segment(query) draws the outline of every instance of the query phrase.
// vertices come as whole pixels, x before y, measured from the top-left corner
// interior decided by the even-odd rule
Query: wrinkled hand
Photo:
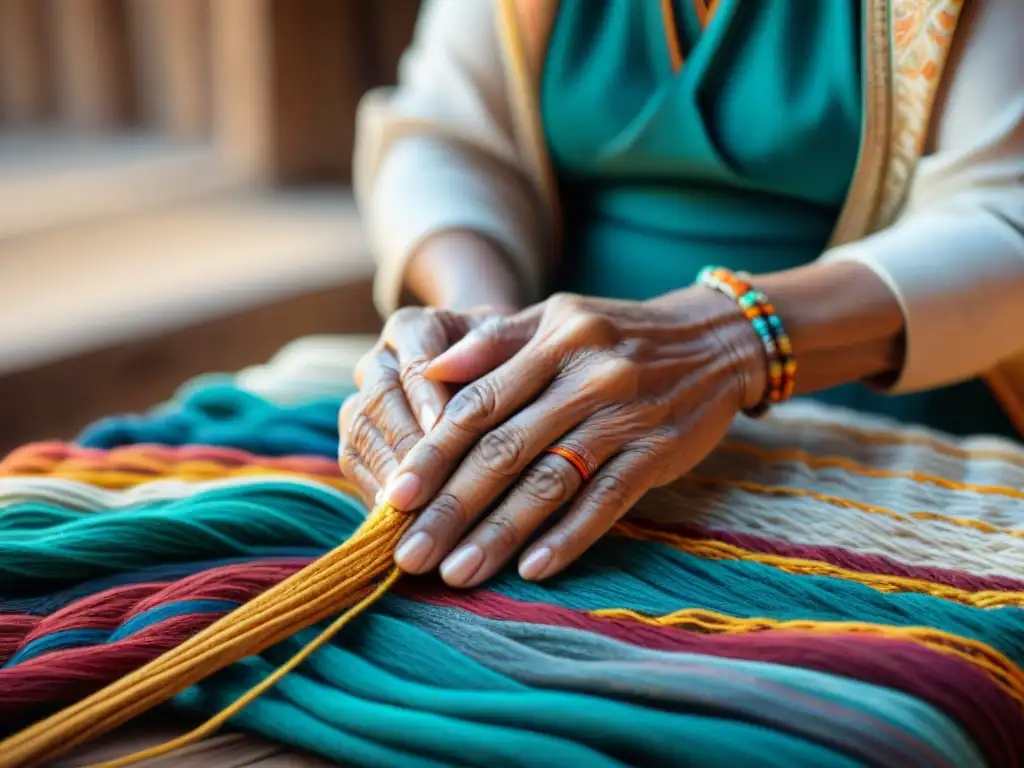
[[[382,485],[398,469],[398,464],[436,421],[450,399],[450,389],[445,383],[424,377],[423,373],[428,364],[473,329],[482,329],[501,315],[499,311],[485,308],[461,313],[429,308],[404,308],[390,317],[377,344],[358,364],[355,375],[360,391],[345,401],[339,415],[339,460],[343,475],[355,484],[360,495],[367,504],[372,504]]]
[[[442,577],[452,586],[473,586],[489,578],[565,506],[565,514],[524,552],[518,568],[524,578],[541,579],[559,572],[609,530],[647,490],[674,481],[705,457],[722,438],[738,410],[756,403],[765,389],[764,352],[755,334],[730,299],[696,286],[652,302],[624,302],[559,295],[521,313],[488,321],[416,374],[436,382],[466,383],[424,437],[401,442],[400,471],[384,489],[383,498],[405,511],[423,508],[398,548],[396,559],[403,570],[419,574],[441,565]],[[561,442],[584,445],[596,461],[596,472],[586,483],[571,463],[546,449]]]

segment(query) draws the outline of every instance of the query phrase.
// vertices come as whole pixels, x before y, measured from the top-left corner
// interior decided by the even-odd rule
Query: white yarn
[[[749,534],[790,543],[838,547],[866,554],[884,555],[906,564],[966,570],[973,573],[1024,578],[1024,539],[978,531],[925,520],[901,521],[856,510],[844,509],[809,498],[773,497],[730,489],[699,490],[681,484],[649,492],[633,511],[635,516]]]
[[[236,477],[197,482],[186,481],[176,478],[159,479],[122,489],[105,489],[81,481],[59,478],[30,476],[0,477],[0,518],[12,506],[24,503],[53,503],[65,508],[88,512],[114,511],[143,503],[181,499],[209,490],[260,485],[269,482],[288,483],[315,488],[339,499],[347,499],[352,497],[331,486],[306,477],[291,475],[275,475],[273,468],[258,476]]]

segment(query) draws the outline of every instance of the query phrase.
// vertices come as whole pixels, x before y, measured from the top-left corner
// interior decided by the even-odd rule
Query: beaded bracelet
[[[706,267],[700,271],[696,282],[710,289],[720,292],[735,301],[757,334],[764,347],[767,365],[767,388],[764,396],[758,404],[744,412],[754,418],[762,416],[773,406],[790,398],[794,390],[797,366],[792,353],[792,344],[774,307],[763,293],[754,289],[747,281],[747,275],[735,273],[722,267]]]

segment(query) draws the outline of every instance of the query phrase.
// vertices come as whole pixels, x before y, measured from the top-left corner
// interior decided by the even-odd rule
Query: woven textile
[[[153,765],[316,765],[319,759],[350,765],[626,765],[1017,766],[1024,763],[1024,448],[994,437],[962,440],[796,401],[762,422],[739,420],[726,443],[688,478],[646,495],[627,520],[564,575],[544,584],[525,583],[510,569],[476,591],[452,591],[433,578],[406,579],[310,659],[232,719],[230,731],[154,761]],[[43,443],[22,447],[0,462],[0,723],[10,732],[90,694],[177,645],[305,566],[353,533],[364,514],[334,464],[336,413],[366,339],[304,338],[258,369],[189,382],[171,401],[144,415],[110,417],[86,429],[75,444]],[[159,728],[216,713],[266,676],[317,633],[312,627],[181,692],[158,715]],[[164,735],[144,723],[59,763],[72,765],[131,751]]]

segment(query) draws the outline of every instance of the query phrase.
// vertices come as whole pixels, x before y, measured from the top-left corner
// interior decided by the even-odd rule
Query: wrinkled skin
[[[647,490],[671,482],[690,470],[720,442],[738,411],[757,403],[764,391],[764,353],[756,336],[730,299],[694,286],[651,302],[614,301],[560,294],[517,314],[455,313],[426,309],[404,309],[390,320],[379,345],[359,366],[360,394],[347,402],[340,415],[342,469],[368,499],[377,498],[418,515],[395,554],[400,567],[421,574],[439,566],[444,579],[453,586],[474,586],[488,579],[519,551],[522,577],[541,580],[562,570],[607,532]],[[546,450],[563,440],[582,443],[597,461],[597,470],[587,482],[569,461]]]

